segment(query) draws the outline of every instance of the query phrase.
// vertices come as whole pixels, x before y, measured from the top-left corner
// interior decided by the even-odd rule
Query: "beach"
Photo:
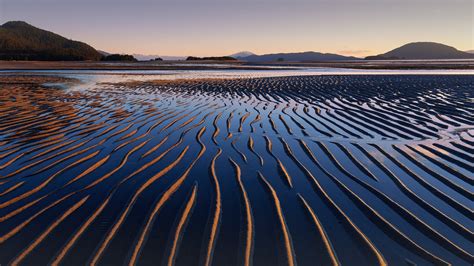
[[[53,265],[115,264],[238,265],[314,265],[315,260],[321,265],[472,264],[472,205],[474,125],[474,76],[466,69],[460,72],[374,72],[337,73],[319,69],[309,71],[282,67],[278,73],[270,66],[257,70],[252,66],[212,67],[213,72],[179,72],[187,69],[154,69],[172,71],[150,74],[111,71],[128,67],[116,64],[117,68],[83,66],[64,72],[51,62],[51,72],[42,62],[40,72],[30,71],[35,64],[12,63],[0,77],[0,264]],[[98,69],[107,73],[87,72]]]

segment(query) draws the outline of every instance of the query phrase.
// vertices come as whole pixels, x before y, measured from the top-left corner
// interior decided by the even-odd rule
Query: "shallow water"
[[[278,66],[261,66],[267,69],[257,70],[222,69],[206,70],[0,70],[0,75],[9,75],[13,74],[30,75],[45,75],[65,77],[80,80],[81,84],[68,84],[69,88],[75,89],[95,87],[99,83],[118,83],[132,81],[170,80],[185,79],[227,79],[250,78],[280,77],[291,76],[338,75],[474,75],[474,70],[465,69],[457,70],[399,70],[332,68],[287,67],[283,68]]]
[[[300,70],[292,75],[288,72],[201,72],[157,73],[143,78],[233,77],[239,79],[160,84],[97,84],[105,82],[121,82],[138,77],[130,73],[91,75],[74,71],[48,74],[79,78],[84,82],[72,88],[40,87],[24,83],[0,87],[0,265],[15,262],[34,265],[56,262],[82,265],[87,263],[112,264],[136,263],[142,265],[175,263],[179,265],[209,264],[218,265],[285,265],[346,264],[353,265],[450,263],[456,265],[472,265],[472,205],[474,125],[474,75],[398,75],[303,75]]]

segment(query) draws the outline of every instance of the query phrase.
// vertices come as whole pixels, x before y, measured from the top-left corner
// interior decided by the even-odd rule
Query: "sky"
[[[258,54],[285,52],[315,51],[357,56],[363,56],[380,54],[410,42],[419,41],[431,41],[443,43],[464,50],[474,49],[474,0],[0,0],[0,23],[15,20],[22,20],[40,28],[49,30],[71,39],[83,41],[98,49],[113,53],[119,53],[188,56],[214,56],[227,55],[241,51],[251,51]]]

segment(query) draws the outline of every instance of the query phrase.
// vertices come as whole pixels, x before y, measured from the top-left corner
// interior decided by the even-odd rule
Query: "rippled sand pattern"
[[[217,80],[176,81],[115,84],[78,91],[41,87],[37,81],[25,78],[10,82],[4,78],[0,88],[0,265],[82,265],[86,264],[111,265],[371,265],[441,264],[473,265],[473,232],[474,76],[393,76],[319,76]]]

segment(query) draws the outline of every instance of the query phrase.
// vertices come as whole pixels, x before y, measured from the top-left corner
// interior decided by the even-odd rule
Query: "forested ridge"
[[[102,55],[92,47],[85,43],[68,39],[54,33],[37,28],[25,22],[17,21],[4,23],[0,28],[0,60],[43,60],[50,61],[57,60],[61,61],[86,60],[91,60],[96,61],[101,59]]]

